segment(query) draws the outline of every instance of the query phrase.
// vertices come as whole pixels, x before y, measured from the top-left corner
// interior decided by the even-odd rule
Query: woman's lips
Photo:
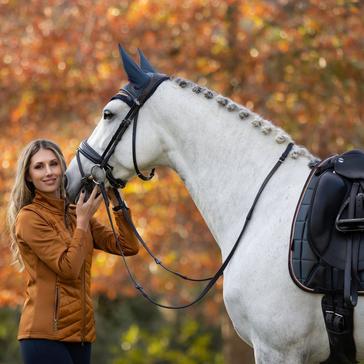
[[[52,178],[52,179],[43,180],[43,183],[48,184],[54,184],[55,183],[57,179],[56,178]]]

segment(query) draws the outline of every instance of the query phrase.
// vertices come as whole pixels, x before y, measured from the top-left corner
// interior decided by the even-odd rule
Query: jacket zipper
[[[57,331],[58,329],[59,308],[60,303],[59,290],[59,279],[57,275],[56,281],[55,298],[54,316],[53,321],[53,327],[54,331]]]
[[[82,306],[83,314],[82,318],[81,339],[81,340],[83,346],[85,339],[85,331],[86,313],[86,297],[85,292],[86,288],[85,275],[85,265],[86,263],[84,261],[83,266],[83,275],[82,282],[83,282],[82,286],[83,308]]]
[[[81,345],[84,345],[85,337],[85,332],[86,312],[86,297],[85,292],[86,288],[85,267],[86,262],[83,263],[82,272],[81,284],[82,294],[82,313],[81,334]],[[64,210],[64,222],[66,229],[72,232],[68,222],[68,206],[65,201]]]

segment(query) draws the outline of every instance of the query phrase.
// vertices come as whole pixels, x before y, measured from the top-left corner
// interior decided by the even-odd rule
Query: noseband
[[[146,101],[150,98],[161,83],[170,78],[162,74],[151,74],[149,82],[140,95],[136,94],[134,89],[123,88],[120,92],[110,99],[110,101],[117,99],[127,103],[130,107],[129,111],[114,134],[102,155],[100,155],[88,144],[87,140],[83,140],[77,151],[76,156],[79,170],[82,178],[81,184],[86,186],[90,181],[99,185],[105,183],[107,179],[113,188],[125,188],[126,182],[121,179],[114,177],[112,173],[113,168],[109,163],[109,159],[113,154],[119,142],[131,123],[133,122],[132,149],[133,162],[136,173],[138,177],[145,181],[150,180],[154,175],[155,170],[154,167],[148,176],[144,176],[138,167],[136,156],[136,130],[139,111]],[[81,154],[96,165],[92,167],[89,175],[85,174],[81,163],[80,154]]]

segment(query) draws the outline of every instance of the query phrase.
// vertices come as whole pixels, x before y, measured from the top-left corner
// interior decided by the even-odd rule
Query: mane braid
[[[250,122],[252,126],[261,131],[265,135],[270,135],[274,137],[275,141],[279,144],[286,142],[290,142],[294,143],[293,139],[282,129],[276,126],[269,121],[264,119],[259,115],[253,112],[247,108],[236,103],[230,99],[206,88],[198,85],[188,80],[178,77],[172,77],[170,79],[182,88],[189,88],[197,95],[202,95],[208,99],[215,99],[220,106],[226,108],[227,111],[231,113],[237,113],[237,117],[244,121]],[[318,158],[313,155],[304,147],[295,144],[292,150],[289,154],[291,158],[296,159],[300,157],[300,156],[308,158],[310,160],[309,164],[314,163],[319,160]]]

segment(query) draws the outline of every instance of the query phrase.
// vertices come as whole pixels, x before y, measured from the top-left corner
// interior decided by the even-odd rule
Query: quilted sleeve
[[[138,241],[133,232],[131,228],[125,218],[122,211],[117,211],[119,212],[114,212],[114,216],[116,224],[117,233],[120,244],[120,247],[115,240],[115,238],[111,227],[100,224],[95,218],[92,218],[90,224],[93,237],[94,241],[94,248],[102,250],[115,255],[121,255],[120,248],[121,248],[125,256],[133,255],[137,254],[139,249],[138,245]],[[125,211],[125,213],[129,214],[129,218],[131,219],[130,210]]]

